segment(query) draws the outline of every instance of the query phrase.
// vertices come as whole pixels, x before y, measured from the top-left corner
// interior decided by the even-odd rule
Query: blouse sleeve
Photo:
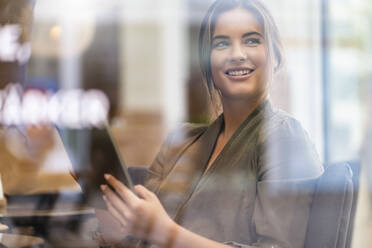
[[[160,184],[164,174],[164,171],[169,163],[168,161],[169,159],[169,155],[170,151],[169,150],[171,146],[172,140],[174,135],[172,133],[167,136],[161,147],[159,152],[155,158],[155,159],[149,168],[148,171],[147,177],[145,181],[145,186],[150,190],[154,192],[156,192]]]
[[[316,180],[323,172],[323,168],[320,162],[314,147],[310,141],[307,134],[296,120],[289,118],[274,124],[270,124],[265,131],[265,135],[259,144],[258,161],[258,172],[257,193],[255,203],[253,218],[253,223],[257,238],[255,244],[243,245],[232,243],[233,247],[243,247],[298,248],[304,246],[311,203]]]
[[[185,123],[170,132],[160,148],[160,150],[152,164],[148,170],[148,175],[145,181],[145,186],[150,190],[156,193],[161,182],[168,174],[173,167],[180,155],[190,144],[206,130],[207,125],[199,125],[195,124]]]

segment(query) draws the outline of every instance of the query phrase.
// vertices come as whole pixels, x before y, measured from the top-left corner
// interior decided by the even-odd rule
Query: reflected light
[[[85,52],[92,43],[95,34],[96,24],[96,12],[86,7],[90,5],[85,2],[85,5],[78,1],[65,1],[57,0],[53,1],[41,0],[35,5],[32,38],[32,51],[35,56],[50,57],[64,57],[79,56]]]
[[[52,27],[49,32],[50,39],[54,41],[59,41],[61,36],[62,30],[61,26],[59,25],[56,25],[52,26]]]
[[[0,90],[0,125],[10,126],[27,125],[52,124],[73,128],[90,127],[102,127],[107,121],[110,104],[106,95],[101,91],[93,89],[85,90],[79,89],[59,91],[55,93],[41,91],[36,89],[30,89],[23,93],[21,85],[17,84],[9,84],[4,90]]]

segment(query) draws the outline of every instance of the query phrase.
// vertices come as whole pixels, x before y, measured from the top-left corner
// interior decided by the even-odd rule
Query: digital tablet
[[[106,207],[105,203],[102,197],[102,192],[99,185],[108,184],[104,178],[105,173],[111,174],[133,191],[133,184],[123,159],[122,159],[108,126],[107,125],[102,128],[84,128],[76,129],[56,126],[58,131],[72,165],[73,169],[83,193],[85,203],[90,207],[105,209]]]

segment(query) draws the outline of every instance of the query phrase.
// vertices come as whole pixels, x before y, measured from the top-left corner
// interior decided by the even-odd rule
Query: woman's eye
[[[213,48],[223,48],[228,46],[230,44],[226,41],[219,41],[221,42],[217,42],[213,44]]]
[[[261,43],[259,39],[257,38],[250,38],[246,40],[245,39],[245,44],[246,44],[250,46],[255,46]]]

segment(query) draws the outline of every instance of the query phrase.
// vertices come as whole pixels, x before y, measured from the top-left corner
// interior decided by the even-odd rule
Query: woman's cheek
[[[218,88],[219,81],[221,80],[221,76],[220,74],[222,70],[223,64],[223,62],[221,58],[219,57],[222,57],[216,54],[217,53],[212,53],[211,58],[211,66],[212,78],[215,83],[217,88]]]

